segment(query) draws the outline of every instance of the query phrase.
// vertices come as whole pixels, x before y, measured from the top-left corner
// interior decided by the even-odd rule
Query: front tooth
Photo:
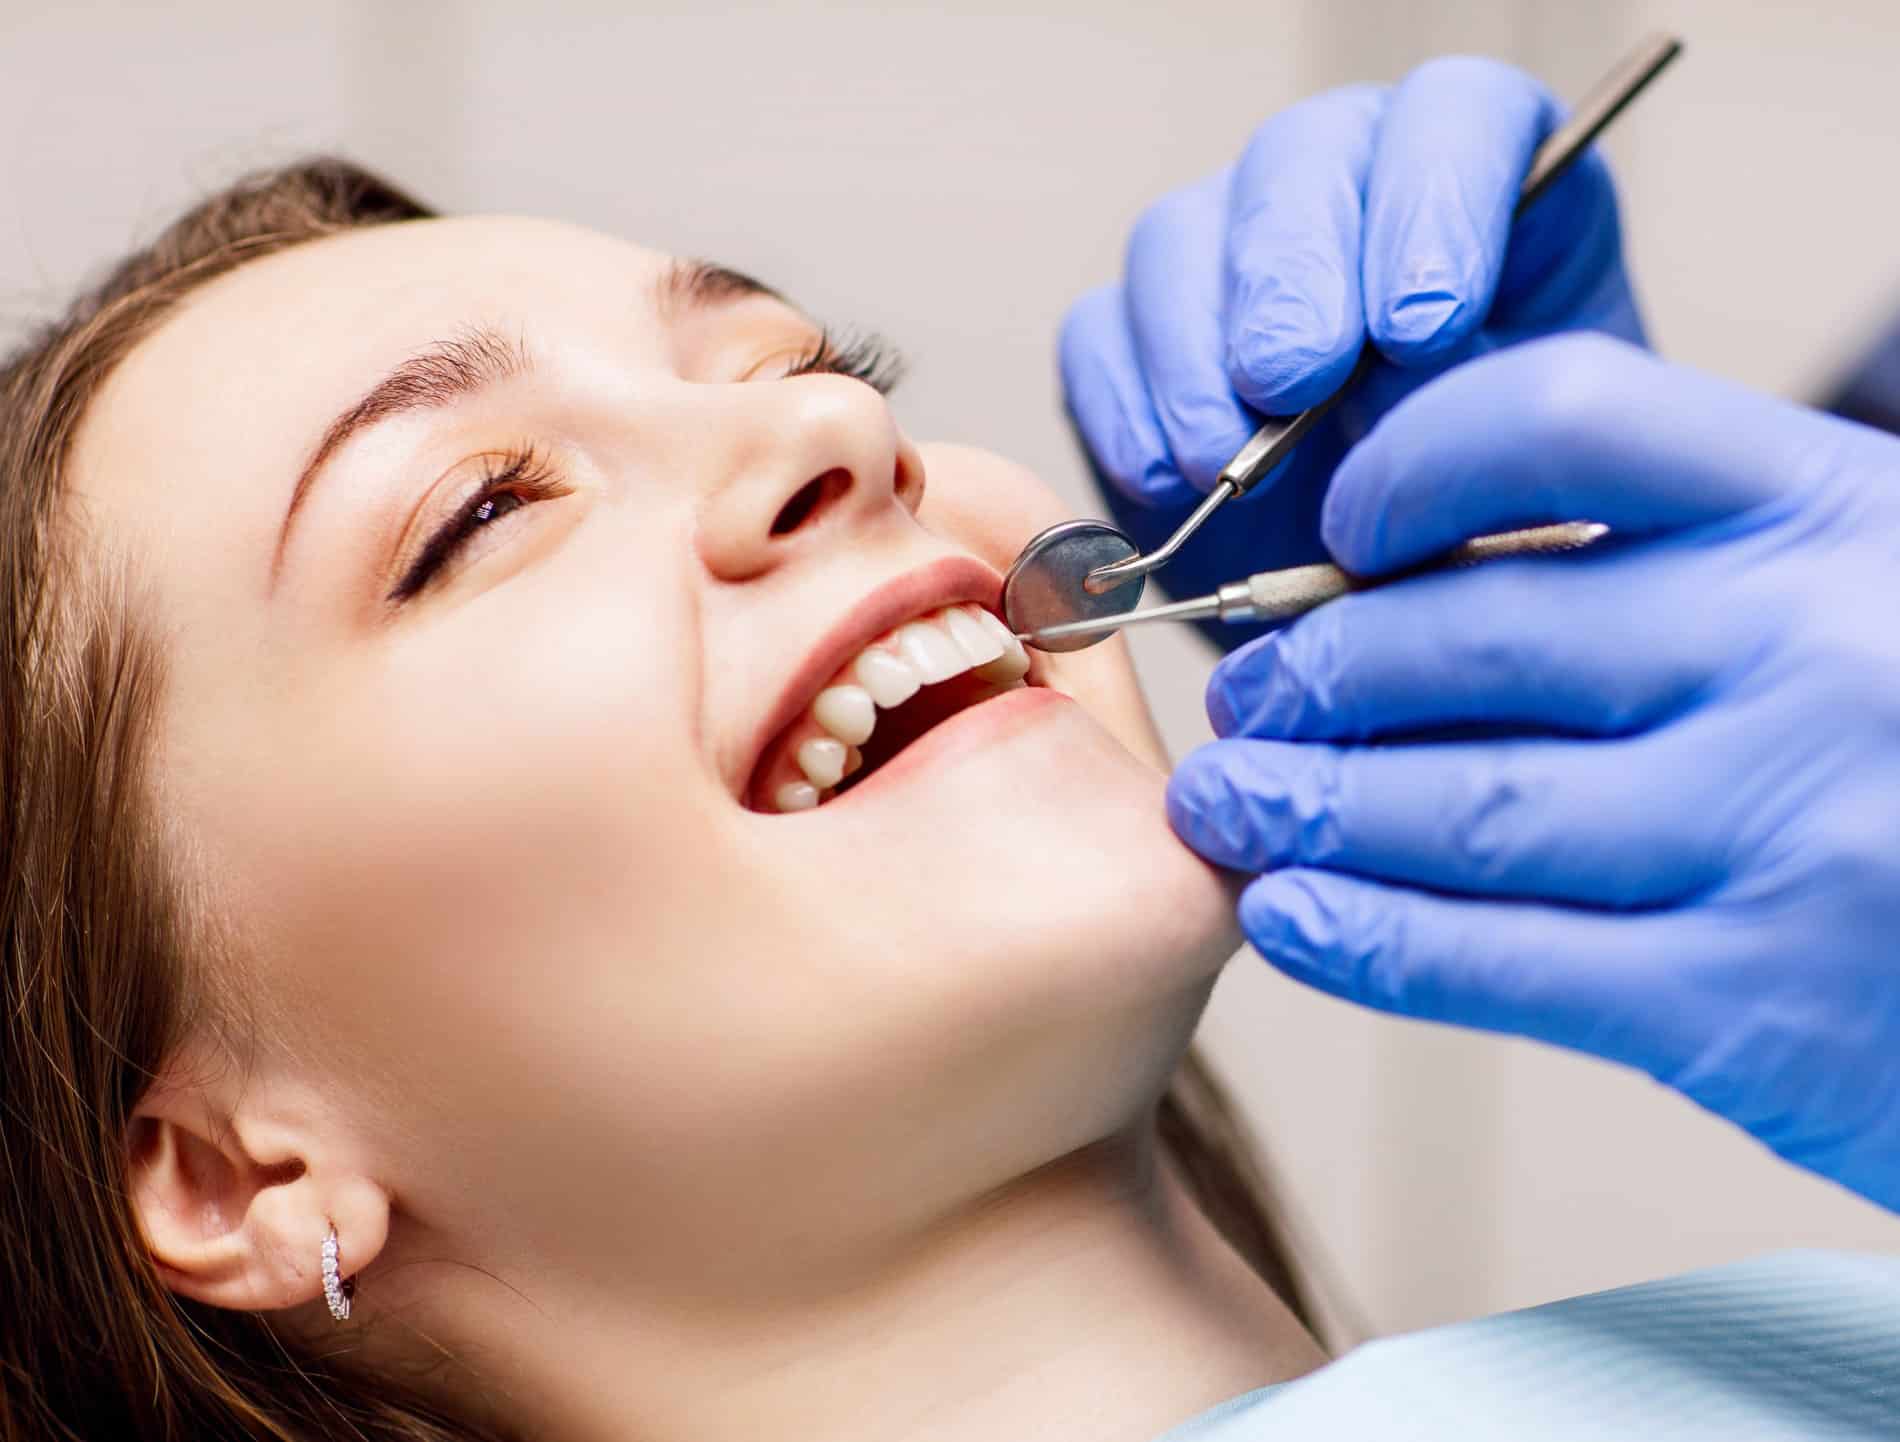
[[[1003,685],[1025,676],[1030,668],[1030,659],[1022,644],[1001,620],[985,609],[976,608],[979,624],[1002,646],[1002,653],[997,660],[975,668],[983,679],[993,684]]]
[[[879,708],[889,709],[903,703],[921,688],[922,682],[915,670],[908,662],[884,649],[872,647],[861,654],[854,668],[857,679]]]
[[[775,799],[778,811],[783,813],[800,811],[816,807],[820,800],[818,788],[808,782],[791,782],[779,787]]]
[[[944,628],[974,667],[995,661],[1006,653],[1001,641],[979,623],[971,613],[971,608],[951,607],[940,613]]]
[[[1029,658],[1019,645],[1014,653],[1006,653],[995,661],[973,668],[983,680],[993,685],[1007,685],[1025,677],[1030,667]]]
[[[821,790],[836,785],[844,775],[847,758],[847,748],[842,741],[827,736],[810,738],[799,746],[796,756],[797,763],[812,786]]]
[[[1006,644],[1015,638],[1014,634],[1000,618],[987,609],[980,606],[972,608],[979,623],[1001,643]]]
[[[861,751],[855,746],[847,748],[843,774],[849,777],[861,768],[863,764],[863,757]]]
[[[869,738],[875,728],[875,708],[870,692],[859,686],[846,684],[828,688],[820,692],[813,705],[811,714],[819,726],[847,745],[860,745]]]
[[[925,621],[915,621],[902,627],[894,634],[899,652],[912,666],[924,684],[932,684],[946,680],[969,669],[969,663],[960,649],[941,627]]]

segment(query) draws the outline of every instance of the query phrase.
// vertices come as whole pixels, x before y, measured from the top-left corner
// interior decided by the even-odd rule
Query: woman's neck
[[[781,1436],[833,1442],[990,1442],[999,1437],[1034,1437],[1055,1442],[1144,1442],[1233,1395],[1308,1372],[1326,1359],[1312,1338],[1199,1212],[1174,1169],[1165,1165],[1151,1125],[1061,1160],[945,1220],[894,1265],[793,1310],[716,1308],[657,1328],[651,1311],[556,1307],[496,1345],[514,1376],[514,1421],[531,1409],[537,1435],[575,1442],[726,1442]]]

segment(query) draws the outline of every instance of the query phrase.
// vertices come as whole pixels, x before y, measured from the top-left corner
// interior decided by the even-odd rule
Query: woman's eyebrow
[[[443,408],[478,391],[529,370],[532,366],[524,343],[489,327],[471,327],[444,341],[434,343],[398,365],[329,424],[296,480],[272,557],[266,596],[274,593],[291,527],[317,476],[334,453],[354,436],[396,415],[422,410]]]
[[[681,311],[760,296],[785,302],[782,294],[747,274],[726,266],[700,259],[681,259],[673,262],[659,277],[654,288],[655,309],[665,320],[677,319]]]

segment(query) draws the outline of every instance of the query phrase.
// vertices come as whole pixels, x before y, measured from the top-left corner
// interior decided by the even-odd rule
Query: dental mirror
[[[1136,607],[1146,586],[1142,574],[1097,593],[1085,588],[1084,579],[1099,568],[1140,556],[1139,547],[1117,527],[1095,520],[1070,520],[1047,528],[1029,541],[1005,576],[1002,594],[1004,617],[1012,632],[1023,638],[1058,623],[1105,619],[1126,614]],[[1089,647],[1112,632],[1034,642],[1040,650],[1071,651]]]

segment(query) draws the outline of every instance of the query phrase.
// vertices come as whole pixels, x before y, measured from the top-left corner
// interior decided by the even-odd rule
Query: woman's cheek
[[[1030,469],[989,451],[970,446],[935,442],[919,445],[925,468],[925,490],[918,517],[928,528],[981,557],[1000,572],[1006,571],[1027,541],[1040,530],[1072,516],[1074,509]]]

